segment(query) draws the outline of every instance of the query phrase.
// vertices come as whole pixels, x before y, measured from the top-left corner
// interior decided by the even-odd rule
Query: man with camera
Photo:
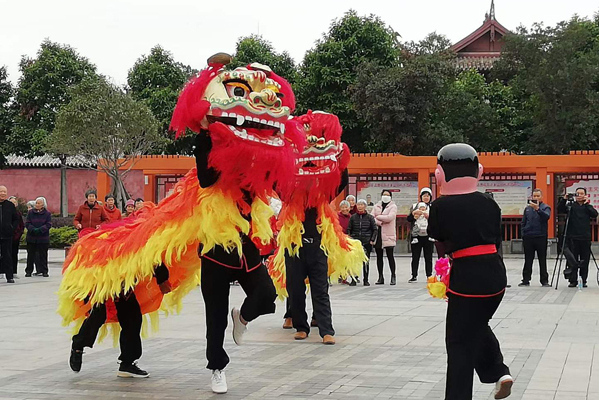
[[[523,245],[525,256],[525,261],[523,269],[523,277],[522,282],[517,286],[530,286],[534,256],[537,251],[540,273],[540,282],[543,287],[548,287],[552,286],[548,282],[548,276],[546,260],[547,250],[547,242],[548,222],[551,210],[549,206],[542,202],[542,191],[536,188],[533,192],[532,198],[524,211],[521,226],[521,230],[523,238]]]
[[[590,257],[591,233],[590,220],[597,217],[598,213],[591,204],[585,188],[578,187],[575,194],[567,194],[560,201],[558,205],[558,212],[567,214],[567,223],[563,234],[566,235],[565,248],[563,251],[568,262],[569,267],[565,272],[565,277],[568,277],[570,283],[568,287],[576,287],[578,280],[578,270],[582,280],[583,287],[587,287],[588,267]]]

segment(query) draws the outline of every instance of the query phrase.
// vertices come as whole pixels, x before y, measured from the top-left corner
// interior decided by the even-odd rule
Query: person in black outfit
[[[442,243],[445,252],[452,261],[449,284],[447,289],[448,303],[446,325],[446,341],[447,357],[446,400],[459,400],[472,399],[473,373],[475,369],[482,383],[496,383],[496,400],[510,396],[513,379],[510,375],[509,368],[505,365],[498,341],[488,324],[500,304],[503,297],[507,280],[505,267],[497,249],[501,242],[501,210],[493,199],[477,190],[477,182],[482,172],[476,152],[472,147],[465,144],[450,144],[439,150],[436,177],[442,196],[432,203],[428,223],[428,234]]]
[[[425,264],[426,277],[432,276],[433,264],[432,260],[434,243],[426,233],[420,233],[416,221],[422,215],[427,219],[429,215],[428,213],[432,198],[432,192],[430,188],[425,187],[420,190],[420,202],[425,203],[427,207],[426,211],[419,210],[419,203],[415,203],[411,208],[409,215],[407,217],[407,221],[411,223],[411,236],[413,239],[411,242],[411,251],[412,255],[411,266],[411,270],[412,276],[408,283],[416,282],[417,280],[420,257],[422,250]]]
[[[230,287],[230,282],[238,281],[247,296],[240,309],[234,308],[231,313],[234,325],[233,337],[236,344],[241,345],[246,324],[263,315],[275,313],[276,290],[261,257],[259,249],[247,235],[241,234],[243,257],[239,256],[237,250],[231,252],[218,245],[200,257],[202,261],[201,288],[206,310],[206,337],[207,341],[206,354],[208,361],[207,368],[213,371],[213,377],[227,366],[230,360],[223,346],[228,320],[228,310]],[[212,149],[212,140],[208,134],[202,132],[196,135],[194,154],[196,159],[197,175],[201,187],[206,188],[215,184],[219,178],[219,172],[209,165],[209,156]],[[249,192],[243,190],[244,195],[243,200],[250,207],[252,200]],[[244,218],[251,222],[251,214],[242,214]]]
[[[25,226],[22,214],[18,210],[18,200],[14,195],[8,198],[15,206],[19,218],[17,226],[14,233],[13,240],[13,245],[11,254],[13,266],[13,272],[14,278],[17,278],[18,262],[18,255],[20,244],[21,238],[24,232]]]
[[[351,216],[348,225],[347,233],[351,237],[358,240],[362,243],[367,258],[369,258],[373,247],[377,239],[378,229],[374,217],[367,212],[366,209],[368,203],[363,199],[359,199],[357,203],[357,213]],[[363,286],[370,286],[369,279],[369,259],[363,264]],[[356,281],[353,280],[350,285],[356,285]]]
[[[582,281],[583,287],[587,287],[588,267],[591,251],[591,229],[590,225],[591,219],[598,217],[598,211],[591,205],[585,188],[581,187],[576,189],[576,196],[575,201],[567,202],[568,194],[561,199],[558,205],[558,212],[564,214],[569,213],[568,218],[568,225],[566,229],[566,249],[563,249],[569,265],[570,273],[565,271],[570,283],[568,287],[576,287],[578,280],[578,271]]]
[[[533,261],[537,251],[540,271],[540,282],[543,287],[552,287],[548,282],[547,264],[546,266],[548,221],[550,217],[551,209],[547,204],[542,202],[542,191],[536,188],[533,192],[533,197],[524,211],[521,223],[521,229],[523,240],[523,246],[525,255],[525,259],[523,271],[523,281],[517,286],[529,286],[531,278]]]
[[[142,356],[142,343],[140,335],[142,324],[142,316],[141,309],[133,290],[126,293],[122,292],[114,301],[118,320],[121,330],[119,343],[121,351],[119,358],[120,364],[118,377],[149,377],[148,373],[138,367],[136,361]],[[72,346],[69,364],[73,372],[79,372],[81,368],[83,351],[84,347],[92,348],[96,340],[99,330],[106,321],[107,313],[105,304],[97,304],[90,312],[88,316],[84,321],[79,331],[72,339]],[[168,267],[162,264],[155,268],[154,276],[163,294],[170,292],[169,275]]]
[[[0,186],[0,272],[4,272],[8,284],[9,283],[14,283],[13,274],[13,264],[12,260],[13,242],[14,233],[19,224],[19,217],[15,205],[10,201],[8,201],[8,189],[4,186]]]

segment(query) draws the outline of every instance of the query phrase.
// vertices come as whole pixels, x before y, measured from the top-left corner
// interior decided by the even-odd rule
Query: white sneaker
[[[503,399],[510,396],[513,383],[514,383],[514,378],[509,375],[504,375],[496,382],[494,399]]]
[[[218,394],[222,394],[226,393],[228,389],[226,381],[225,372],[220,370],[213,370],[211,380],[211,387],[213,392]]]
[[[234,307],[231,312],[231,316],[233,321],[233,330],[232,334],[235,344],[239,345],[243,345],[243,335],[247,330],[247,326],[242,323],[241,320],[240,310]]]

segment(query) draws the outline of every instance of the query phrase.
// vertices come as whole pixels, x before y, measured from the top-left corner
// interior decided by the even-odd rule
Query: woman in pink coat
[[[383,190],[381,194],[381,200],[374,207],[372,213],[378,226],[378,234],[375,246],[375,250],[377,258],[377,266],[379,277],[376,284],[384,284],[383,265],[383,255],[384,249],[387,256],[391,274],[390,286],[396,284],[394,249],[396,245],[396,221],[397,207],[391,199],[391,192],[388,190]]]

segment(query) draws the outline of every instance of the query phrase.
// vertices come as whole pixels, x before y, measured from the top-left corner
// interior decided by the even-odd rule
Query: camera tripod
[[[560,247],[553,271],[551,284],[557,291],[558,287],[559,279],[556,279],[556,284],[554,284],[554,280],[556,275],[557,268],[560,276],[563,259],[565,260],[565,269],[561,271],[564,273],[568,267],[568,258],[565,254],[565,249],[570,252],[570,251],[566,246],[567,235],[568,231],[569,221],[571,213],[571,203],[567,201],[567,217],[565,223],[565,228],[563,232],[562,243]],[[591,247],[591,242],[590,244],[589,251],[592,259],[597,269],[597,282],[600,286],[600,269]],[[570,273],[578,273],[579,269],[578,267],[576,270]],[[570,258],[574,258],[572,254]]]

